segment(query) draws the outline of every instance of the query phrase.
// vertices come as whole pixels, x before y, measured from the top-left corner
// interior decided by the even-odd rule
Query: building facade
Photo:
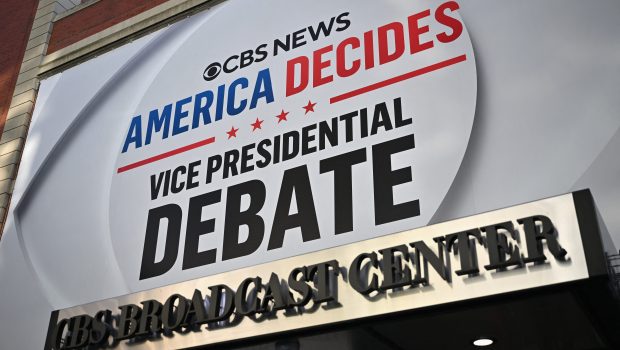
[[[618,347],[617,255],[620,242],[619,197],[620,103],[614,91],[620,81],[617,2],[546,1],[533,3],[438,1],[424,2],[231,0],[91,1],[8,1],[4,8],[2,94],[0,98],[0,202],[3,230],[0,251],[0,346],[13,349],[132,348],[347,349],[472,348],[485,339],[502,349],[612,349]]]

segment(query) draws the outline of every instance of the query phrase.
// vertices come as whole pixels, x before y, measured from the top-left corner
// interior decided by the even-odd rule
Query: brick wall
[[[60,49],[68,46],[114,25],[120,23],[145,11],[164,3],[169,0],[101,0],[90,5],[55,22],[49,43],[47,54],[52,53]]]
[[[38,0],[7,0],[2,2],[2,6],[0,6],[0,22],[2,26],[0,33],[0,135],[4,128],[7,114],[11,101],[29,36],[35,13],[37,8]]]

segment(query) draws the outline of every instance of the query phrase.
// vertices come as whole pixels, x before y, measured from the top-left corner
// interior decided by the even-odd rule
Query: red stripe
[[[466,55],[462,55],[441,62],[406,73],[392,78],[369,85],[331,98],[329,104],[333,104],[359,95],[385,87],[402,81],[428,73],[437,70],[462,62],[466,60]]]
[[[178,148],[143,160],[118,168],[117,173],[121,173],[144,165],[148,164],[182,153],[204,146],[215,142],[215,137],[211,137],[201,141]]]

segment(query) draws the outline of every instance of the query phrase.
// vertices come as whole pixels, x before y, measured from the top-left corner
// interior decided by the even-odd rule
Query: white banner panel
[[[42,348],[51,311],[307,253],[580,189],[591,188],[609,232],[618,232],[620,136],[617,61],[619,27],[617,2],[585,3],[573,0],[560,7],[553,1],[523,2],[467,0],[455,11],[443,11],[463,24],[463,30],[453,42],[441,42],[437,35],[457,33],[458,25],[447,25],[435,15],[443,2],[388,1],[356,2],[287,1],[257,10],[251,2],[228,2],[110,51],[42,81],[0,245],[0,313],[12,316],[0,319],[1,347],[13,349]],[[223,242],[229,187],[257,179],[265,184],[265,202],[259,212],[266,225],[259,249],[246,256],[223,260]],[[306,165],[321,238],[304,240],[300,228],[286,230],[281,248],[268,249],[285,171]],[[394,205],[419,200],[420,215],[384,224],[375,224],[374,145],[414,133],[414,148],[390,155],[390,169],[412,180],[392,186]],[[140,280],[149,210],[168,204],[178,205],[182,211],[177,255],[171,268],[160,275]],[[316,151],[258,169],[258,143],[275,139],[289,132],[319,134],[321,121],[329,124],[338,117],[339,137],[337,146],[332,146],[323,125],[325,148],[320,151],[319,138],[307,144],[318,146]],[[351,165],[353,231],[336,234],[335,209],[347,207],[335,204],[335,171],[321,172],[321,160],[365,148],[366,161]],[[199,236],[197,252],[216,250],[214,263],[183,269],[190,198],[219,190],[222,199],[201,209],[201,221],[215,219],[214,231]],[[151,199],[150,177],[200,160],[199,186]],[[206,183],[207,160],[253,144],[253,170],[224,178],[224,167],[213,173],[214,181]],[[398,97],[406,125],[389,129],[383,124],[375,134],[361,138],[361,110],[366,108],[370,130],[377,105],[384,103],[394,127]],[[256,98],[256,108],[250,109],[259,71],[268,68],[274,96],[270,104],[266,95]],[[420,45],[432,40],[433,47],[411,54],[410,16],[419,14]],[[212,138],[216,141],[118,173],[120,169]],[[156,110],[153,124],[164,115],[171,104],[167,136],[152,124],[150,143],[146,145],[150,112]],[[333,103],[331,98],[398,77],[396,83]],[[130,141],[126,152],[122,152],[134,118],[140,114],[142,146]],[[194,113],[209,100],[207,91],[213,92],[211,123],[205,124],[203,114],[198,113],[198,127],[193,128]],[[167,220],[162,218],[153,261],[163,261]],[[346,56],[345,72],[359,59],[360,69],[350,76],[338,75],[338,46]],[[232,113],[246,100],[244,112],[228,116],[228,90],[238,78],[247,78],[236,83]],[[401,51],[399,58],[380,65],[380,27],[388,42],[383,61]],[[204,80],[208,66],[227,63],[227,73],[222,69],[214,80]],[[287,63],[293,59],[295,73],[291,92],[304,90],[287,96]],[[352,112],[353,141],[346,142],[346,122],[339,117]],[[314,66],[324,75],[334,80],[314,87]],[[366,55],[367,31],[372,31],[374,66]],[[297,191],[292,191],[288,215],[298,212]],[[189,130],[173,134],[176,106],[180,100],[179,128]],[[254,62],[241,68],[241,55],[251,49]],[[395,44],[400,32],[392,22],[402,23],[404,50]],[[308,81],[302,85],[302,59],[307,56]],[[249,237],[247,225],[241,225],[238,243]],[[216,18],[231,12],[226,6],[239,10],[225,22]],[[250,209],[249,196],[243,195],[239,210]],[[276,39],[289,48],[273,55]],[[251,18],[268,10],[280,18]],[[218,102],[218,86],[225,85],[224,100]],[[465,53],[467,60],[446,66]],[[324,33],[334,18],[329,36]],[[261,50],[269,53],[261,62]],[[216,121],[219,103],[222,117]],[[321,69],[323,59],[331,64]]]
[[[46,122],[57,124],[39,137],[54,138],[54,129],[68,125],[45,160],[31,163],[37,169],[17,208],[15,219],[35,268],[60,300],[78,300],[83,293],[74,289],[73,277],[99,270],[95,261],[104,260],[115,272],[109,279],[136,291],[249,266],[426,225],[442,202],[461,164],[472,128],[476,97],[476,73],[473,50],[456,2],[315,1],[307,3],[275,0],[263,2],[229,1],[212,10],[194,16],[141,40],[137,45],[74,68],[44,83],[40,92],[48,101],[33,123],[27,152],[31,153]],[[78,262],[59,276],[49,260],[57,254]],[[48,247],[60,241],[65,242],[52,253]],[[43,230],[50,235],[36,237]]]

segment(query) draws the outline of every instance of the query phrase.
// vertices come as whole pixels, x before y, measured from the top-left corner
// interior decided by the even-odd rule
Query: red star
[[[231,127],[231,130],[226,132],[227,135],[228,133],[228,139],[233,138],[231,137],[235,137],[238,135],[236,134],[239,129],[238,128],[234,128],[234,127],[235,126]]]
[[[278,124],[282,121],[287,121],[287,114],[288,116],[289,112],[284,112],[284,110],[282,110],[280,114],[275,117],[278,118]]]
[[[265,120],[260,120],[257,118],[255,122],[251,124],[249,124],[253,127],[252,131],[254,131],[258,129],[262,129],[262,124],[264,121]]]
[[[309,113],[310,112],[314,112],[314,108],[316,104],[317,103],[313,103],[309,100],[307,105],[302,107],[303,108],[305,109],[305,114]]]

